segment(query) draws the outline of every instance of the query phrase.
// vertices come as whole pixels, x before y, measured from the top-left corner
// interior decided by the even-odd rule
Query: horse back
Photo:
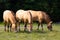
[[[17,22],[15,20],[14,13],[13,13],[9,10],[5,10],[7,11],[4,11],[3,15],[3,19],[8,22],[10,21],[12,23]]]

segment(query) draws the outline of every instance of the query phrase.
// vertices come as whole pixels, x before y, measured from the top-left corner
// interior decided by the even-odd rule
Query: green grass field
[[[32,33],[24,32],[23,29],[24,28],[23,26],[22,28],[23,24],[21,24],[21,32],[17,33],[11,32],[4,32],[4,28],[3,30],[4,26],[3,28],[3,23],[0,23],[0,40],[60,40],[60,24],[55,24],[57,23],[53,24],[53,31],[49,31],[46,26],[46,24],[44,24],[44,32],[41,31],[41,26],[39,31],[36,30],[37,26],[37,24],[35,22],[33,25],[33,29]]]

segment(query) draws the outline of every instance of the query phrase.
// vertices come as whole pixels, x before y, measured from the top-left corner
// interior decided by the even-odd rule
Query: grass
[[[21,32],[17,33],[11,32],[4,32],[4,31],[3,27],[4,29],[3,25],[5,24],[1,23],[0,24],[0,40],[60,40],[60,24],[58,24],[54,23],[53,26],[53,31],[49,31],[46,26],[46,24],[44,24],[44,32],[41,31],[41,27],[39,31],[36,30],[37,26],[37,24],[35,22],[33,25],[33,29],[32,33],[24,32],[23,29],[24,28],[23,26],[22,28],[23,24],[21,24]]]

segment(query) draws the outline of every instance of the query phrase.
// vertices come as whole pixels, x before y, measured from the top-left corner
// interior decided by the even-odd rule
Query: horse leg
[[[40,23],[38,23],[38,27],[37,30],[39,30]]]
[[[18,27],[15,27],[18,28],[18,31],[20,31],[20,22],[17,22],[17,25]],[[17,30],[17,29],[16,30]]]
[[[12,30],[11,31],[12,24],[10,24],[10,25],[10,33]]]
[[[4,31],[6,31],[6,22],[4,25]]]
[[[7,30],[9,33],[9,24],[7,24]]]
[[[4,31],[6,31],[7,23],[8,22],[4,21]]]
[[[24,31],[26,31],[27,27],[27,23],[25,23],[24,27]]]
[[[42,32],[43,30],[43,25],[44,24],[40,23],[42,28]]]
[[[43,32],[43,28],[42,19],[40,19],[39,22],[40,23],[39,26],[41,26]]]

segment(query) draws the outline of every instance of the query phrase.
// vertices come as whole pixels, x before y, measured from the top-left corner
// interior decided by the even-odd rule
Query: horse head
[[[48,24],[47,29],[48,27],[48,30],[52,31],[52,22],[51,20]]]
[[[18,32],[17,31],[17,26],[15,22],[13,25],[12,23],[12,31]]]

